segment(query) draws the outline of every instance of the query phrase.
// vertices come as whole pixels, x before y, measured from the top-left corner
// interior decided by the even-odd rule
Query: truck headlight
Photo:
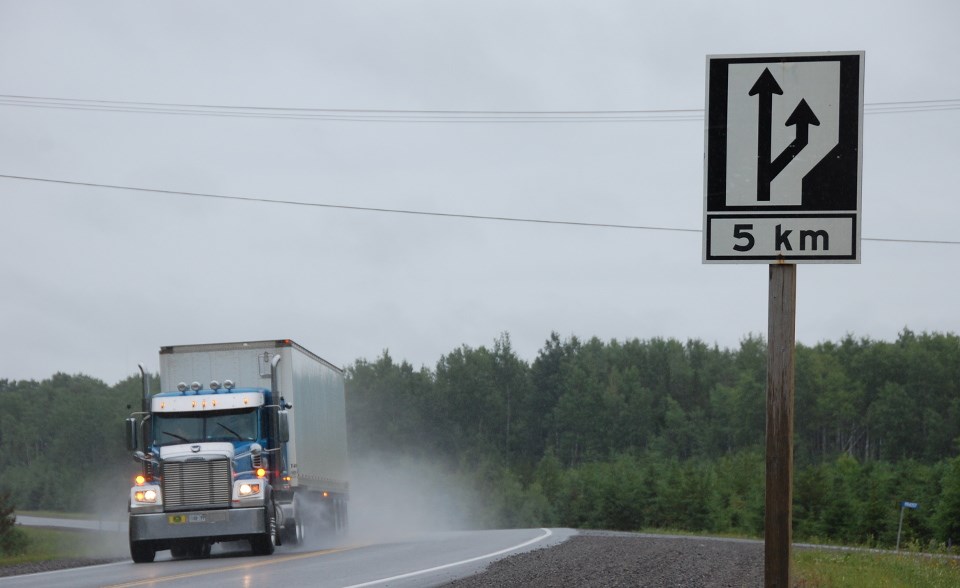
[[[261,484],[242,483],[239,487],[239,491],[238,493],[240,497],[246,497],[258,494],[260,493]]]
[[[137,502],[148,503],[155,503],[157,499],[158,495],[156,491],[152,489],[146,490],[140,490],[135,492],[135,499]]]
[[[136,486],[131,488],[130,499],[130,508],[132,512],[135,508],[139,512],[152,512],[156,509],[162,509],[163,501],[159,486],[147,484],[148,485]]]
[[[259,506],[263,504],[267,488],[264,480],[250,478],[246,478],[234,481],[233,492],[233,502],[240,506]]]

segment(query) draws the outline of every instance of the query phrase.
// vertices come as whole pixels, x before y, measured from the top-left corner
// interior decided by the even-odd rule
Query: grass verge
[[[904,551],[899,553],[844,550],[798,549],[793,552],[794,564],[794,586],[798,588],[893,588],[897,587],[914,588],[921,586],[928,588],[954,588],[960,585],[960,560],[952,557]]]
[[[122,557],[123,553],[118,551],[117,539],[110,534],[97,531],[53,529],[17,526],[27,537],[27,548],[24,553],[16,555],[0,555],[0,567],[19,564],[64,559],[109,558]]]

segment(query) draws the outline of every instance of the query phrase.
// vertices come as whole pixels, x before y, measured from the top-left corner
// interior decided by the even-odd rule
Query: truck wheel
[[[156,550],[151,542],[147,541],[130,541],[130,551],[132,559],[136,563],[150,563],[154,561],[156,553]]]
[[[265,510],[265,532],[252,538],[250,541],[252,550],[255,555],[270,555],[274,553],[277,542],[277,535],[278,531],[276,523],[276,518],[274,508],[272,501],[268,501]]]
[[[292,545],[299,545],[303,543],[305,539],[305,535],[304,524],[301,515],[298,514],[296,518],[287,525],[286,531],[286,539],[285,541]]]
[[[291,520],[287,520],[283,528],[282,532],[284,544],[291,545],[296,545],[301,543],[301,532],[297,521],[295,519]]]
[[[303,543],[304,539],[303,517],[301,508],[301,504],[299,496],[294,496],[292,510],[293,516],[285,519],[282,535],[284,543],[292,545],[298,545]]]
[[[209,557],[211,550],[211,542],[203,540],[181,540],[172,544],[170,549],[173,559],[191,558],[205,558]]]
[[[345,534],[348,530],[348,518],[347,501],[341,498],[337,502],[337,529],[341,534]]]

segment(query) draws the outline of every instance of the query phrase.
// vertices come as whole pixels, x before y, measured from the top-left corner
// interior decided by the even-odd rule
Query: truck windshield
[[[170,445],[211,441],[256,441],[258,430],[258,422],[256,410],[251,408],[231,411],[196,413],[176,413],[154,414],[154,428],[157,444],[162,445]]]

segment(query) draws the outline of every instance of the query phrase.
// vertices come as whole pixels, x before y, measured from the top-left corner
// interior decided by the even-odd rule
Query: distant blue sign
[[[903,501],[905,502],[901,502],[901,507],[904,508],[914,509],[918,509],[919,505],[919,504],[915,502],[911,502]]]

